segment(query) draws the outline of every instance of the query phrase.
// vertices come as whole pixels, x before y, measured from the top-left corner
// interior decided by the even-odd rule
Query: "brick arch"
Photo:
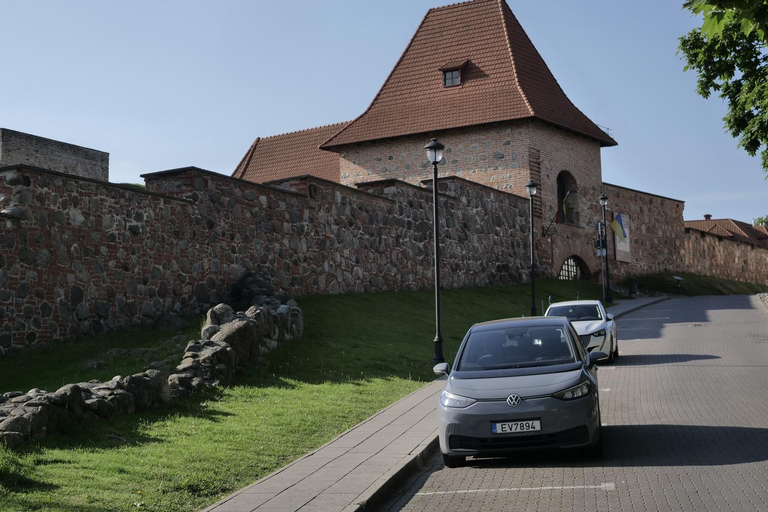
[[[564,279],[568,279],[570,278],[564,275],[574,275],[571,279],[584,280],[589,280],[592,276],[592,272],[583,253],[582,255],[576,254],[584,251],[576,251],[576,252],[563,259],[560,264],[555,270],[558,278]]]

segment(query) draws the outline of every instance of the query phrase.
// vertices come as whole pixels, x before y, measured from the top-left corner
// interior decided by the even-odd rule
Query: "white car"
[[[597,300],[579,300],[575,301],[559,302],[550,305],[544,316],[561,316],[566,318],[571,322],[577,333],[582,344],[589,352],[598,351],[608,354],[607,362],[612,363],[619,355],[616,323],[612,314],[606,312],[601,302]]]

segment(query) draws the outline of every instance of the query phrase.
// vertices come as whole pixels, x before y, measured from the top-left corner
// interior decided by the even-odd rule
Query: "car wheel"
[[[619,356],[619,352],[618,339],[615,339],[615,346],[613,354],[614,359],[618,358]]]
[[[603,454],[603,449],[601,431],[601,417],[598,411],[598,427],[596,435],[597,439],[596,443],[585,448],[584,451],[585,458],[589,460],[596,460],[602,458]]]
[[[607,360],[607,364],[613,364],[614,362],[614,357],[615,351],[610,351]]]
[[[458,456],[452,455],[442,454],[442,460],[446,468],[457,468],[463,466],[466,460],[466,456]]]

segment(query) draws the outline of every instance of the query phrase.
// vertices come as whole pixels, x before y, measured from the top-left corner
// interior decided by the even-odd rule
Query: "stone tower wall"
[[[104,181],[109,181],[109,153],[104,152],[37,136],[3,128],[0,128],[0,167],[22,164],[28,166],[44,168],[76,176]]]

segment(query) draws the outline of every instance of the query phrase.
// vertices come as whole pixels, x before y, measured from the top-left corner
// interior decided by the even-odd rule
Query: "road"
[[[515,510],[560,511],[606,510],[615,511],[684,511],[768,510],[768,312],[755,296],[676,298],[643,309],[617,320],[621,355],[614,366],[601,366],[599,373],[605,456],[599,461],[584,461],[577,455],[561,452],[494,459],[470,459],[467,467],[447,470],[436,455],[426,470],[412,479],[382,510],[415,512],[420,511],[470,510],[486,512]]]

